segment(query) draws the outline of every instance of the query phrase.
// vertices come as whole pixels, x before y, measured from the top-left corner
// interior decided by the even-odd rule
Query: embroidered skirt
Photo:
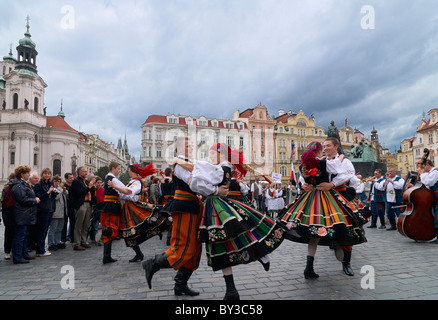
[[[272,219],[268,216],[259,212],[252,207],[238,201],[227,198],[222,198],[218,196],[210,196],[206,199],[199,231],[199,240],[206,243],[206,252],[208,261],[208,265],[212,267],[214,271],[228,267],[253,262],[272,252],[280,245],[283,240],[283,234],[284,230]]]
[[[359,244],[367,241],[361,228],[361,224],[358,218],[357,211],[353,202],[348,202],[336,192],[334,190],[326,191],[315,190],[302,193],[298,199],[287,207],[280,215],[278,219],[280,223],[286,231],[285,236],[287,239],[295,242],[308,243],[311,238],[320,238],[319,245],[331,245],[334,240],[341,245],[347,246]]]
[[[168,218],[159,214],[159,208],[150,204],[142,203],[138,202],[126,201],[123,206],[122,211],[122,221],[120,229],[120,235],[124,238],[126,246],[131,247],[138,245],[156,235],[161,234],[162,225],[166,223],[167,219]]]

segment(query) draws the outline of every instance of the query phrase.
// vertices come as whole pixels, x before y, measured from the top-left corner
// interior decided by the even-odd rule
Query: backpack
[[[9,184],[3,189],[2,194],[2,202],[1,200],[2,206],[2,210],[6,210],[12,208],[15,204],[16,202],[12,194],[12,188],[10,184]]]

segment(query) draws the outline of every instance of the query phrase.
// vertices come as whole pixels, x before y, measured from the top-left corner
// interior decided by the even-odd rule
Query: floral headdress
[[[317,142],[311,142],[307,147],[301,158],[302,168],[304,172],[302,173],[306,176],[314,176],[318,175],[318,169],[320,161],[316,156],[317,153],[323,149],[321,143]]]
[[[227,157],[228,162],[231,162],[231,155],[232,151],[230,147],[227,145],[223,143],[217,143],[210,147],[210,150],[213,150]]]
[[[130,167],[131,171],[139,175],[141,177],[139,178],[144,178],[157,172],[157,170],[153,165],[152,163],[151,163],[143,168],[137,163],[136,163],[129,165],[129,169]]]
[[[244,167],[245,161],[243,154],[240,149],[234,149],[236,150],[232,150],[231,155],[231,161],[230,161],[233,166],[234,170],[233,177],[237,179],[239,179],[247,175],[247,169]]]

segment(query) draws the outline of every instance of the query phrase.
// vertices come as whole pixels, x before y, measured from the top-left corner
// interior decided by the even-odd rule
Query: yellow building
[[[322,144],[326,137],[323,126],[315,126],[315,119],[312,114],[310,117],[306,116],[301,110],[298,114],[292,111],[285,113],[283,109],[279,111],[279,116],[275,118],[276,123],[274,129],[274,135],[275,153],[274,172],[281,174],[283,183],[287,183],[289,181],[291,174],[291,158],[290,160],[292,144],[295,146],[292,162],[294,163],[295,172],[298,173],[299,161],[307,145],[313,141],[320,141]]]
[[[382,159],[383,163],[387,163],[386,164],[387,169],[392,168],[398,169],[398,163],[397,154],[393,154],[391,153],[386,149],[387,152],[384,153],[382,157]]]
[[[398,165],[398,169],[400,176],[405,177],[408,173],[410,171],[416,171],[415,166],[414,159],[413,146],[413,142],[414,138],[410,138],[408,139],[404,139],[401,144],[401,148],[398,152],[397,155]]]

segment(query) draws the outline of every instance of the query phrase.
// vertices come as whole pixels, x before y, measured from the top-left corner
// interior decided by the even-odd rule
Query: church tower
[[[36,60],[38,53],[36,49],[36,45],[31,38],[29,22],[28,16],[26,28],[25,37],[19,40],[19,44],[16,48],[17,52],[17,59],[12,59],[10,51],[10,56],[3,59],[4,61],[0,63],[0,67],[9,73],[3,75],[5,86],[5,91],[2,103],[1,114],[1,123],[22,123],[24,122],[32,124],[38,127],[46,127],[46,121],[44,103],[44,92],[47,85],[37,72]],[[11,71],[12,62],[16,67]]]
[[[373,126],[373,130],[371,132],[371,142],[373,142],[377,144],[378,146],[379,144],[379,139],[377,131]]]

